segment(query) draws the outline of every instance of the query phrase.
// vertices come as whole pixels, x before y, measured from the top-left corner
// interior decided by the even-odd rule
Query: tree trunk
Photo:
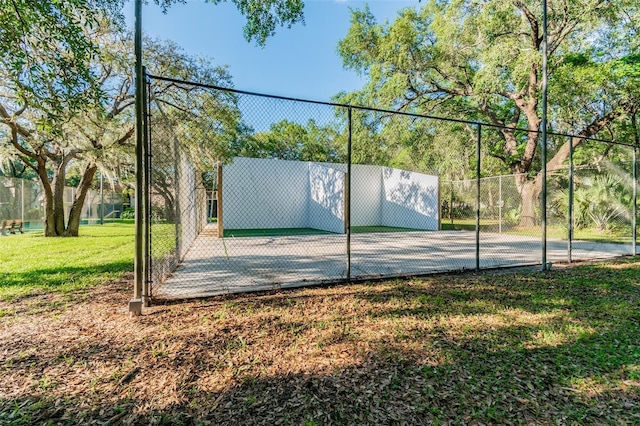
[[[79,236],[79,231],[80,219],[86,196],[98,167],[94,163],[90,163],[86,167],[80,182],[79,182],[74,200],[70,210],[67,229],[64,233],[65,236]]]
[[[65,222],[64,197],[66,169],[68,159],[65,158],[56,165],[53,178],[49,180],[45,160],[39,162],[38,173],[44,189],[44,208],[45,212],[44,225],[44,237],[71,236],[78,236],[81,213],[89,189],[97,169],[96,165],[91,163],[86,167],[76,192],[69,214],[68,221]]]
[[[44,233],[45,237],[57,236],[55,225],[54,202],[54,197],[47,171],[46,165],[46,161],[38,157],[38,175],[43,186],[44,194]]]
[[[521,213],[519,226],[525,228],[535,227],[538,223],[536,210],[536,206],[539,206],[539,197],[542,189],[541,184],[540,175],[533,180],[528,179],[522,175],[515,175],[516,183],[521,199]]]
[[[53,213],[53,223],[55,234],[49,236],[63,236],[65,232],[64,198],[64,194],[66,173],[66,166],[63,160],[62,164],[58,164],[54,173],[52,181],[53,191],[53,207],[52,205]]]

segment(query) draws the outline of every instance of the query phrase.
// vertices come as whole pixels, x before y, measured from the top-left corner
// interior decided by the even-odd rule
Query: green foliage
[[[575,193],[575,199],[577,224],[578,228],[586,227],[588,218],[599,232],[603,232],[614,226],[614,220],[618,218],[624,218],[625,213],[628,213],[629,192],[619,184],[622,183],[618,177],[610,176],[598,176],[592,180],[586,179],[584,183],[584,187],[579,188]]]
[[[237,153],[237,155],[260,158],[275,158],[287,160],[310,161],[320,161],[335,162],[344,160],[344,145],[342,135],[328,126],[319,126],[312,118],[304,125],[287,120],[283,120],[272,125],[268,132],[260,132],[245,138]]]
[[[303,9],[304,5],[303,0],[231,0],[236,6],[240,13],[246,17],[247,21],[243,31],[245,37],[248,41],[255,40],[259,46],[264,46],[267,38],[275,34],[276,26],[285,27],[289,28],[296,23],[304,23]],[[166,11],[172,4],[179,3],[186,4],[188,0],[153,0],[158,4]],[[226,0],[205,0],[206,2],[217,4],[228,1]]]
[[[235,94],[198,87],[184,87],[161,81],[155,81],[151,87],[152,93],[151,112],[153,116],[152,129],[156,133],[154,143],[157,147],[156,153],[162,154],[168,162],[174,147],[174,141],[178,141],[191,162],[203,170],[211,170],[217,161],[229,158],[247,131],[241,121],[240,113],[237,107],[237,98]],[[193,57],[187,54],[175,42],[164,42],[156,40],[146,40],[145,48],[149,72],[154,75],[218,86],[232,86],[232,79],[225,66],[214,66],[210,59]],[[158,182],[170,180],[168,176],[158,176],[152,180]],[[155,169],[154,172],[163,173]]]
[[[96,83],[96,74],[91,65],[91,61],[97,53],[97,47],[87,35],[105,18],[118,20],[123,2],[119,0],[70,0],[66,1],[0,1],[0,71],[3,75],[5,85],[15,91],[19,103],[37,104],[46,114],[49,119],[55,119],[67,109],[77,110],[88,105],[95,107],[103,94]]]
[[[504,215],[505,221],[506,219],[507,224],[511,225],[515,225],[520,222],[521,211],[521,207],[517,207],[515,208],[508,209]]]
[[[542,7],[538,1],[493,0],[488,2],[465,0],[442,1],[431,0],[419,8],[404,8],[392,22],[378,23],[368,8],[353,11],[350,30],[338,47],[344,66],[368,77],[366,86],[360,92],[340,95],[340,101],[467,120],[486,122],[501,128],[482,131],[482,161],[484,175],[510,173],[516,174],[525,220],[533,213],[540,188],[541,159],[539,155],[542,87]],[[582,136],[575,145],[584,144],[585,138],[597,136],[624,142],[634,141],[628,118],[640,110],[639,47],[637,37],[630,41],[629,34],[638,34],[638,3],[625,0],[620,3],[585,0],[569,3],[551,0],[548,9],[548,75],[549,123],[552,128]],[[354,139],[355,157],[359,161],[402,165],[433,164],[441,175],[459,179],[471,175],[475,166],[473,162],[474,129],[447,123],[426,123],[418,133],[413,126],[398,127],[382,136],[390,121],[381,116],[359,121],[361,140]],[[552,172],[563,166],[569,154],[568,138],[550,138],[546,168]]]
[[[631,189],[628,183],[622,177],[611,174],[594,174],[577,179],[575,184],[574,197],[574,228],[579,229],[593,228],[599,232],[603,233],[623,223],[630,223]],[[555,194],[553,202],[559,212],[567,212],[568,190],[562,190]]]
[[[0,176],[12,177],[31,180],[37,177],[33,170],[25,165],[23,162],[17,159],[9,158],[0,158]]]
[[[128,207],[123,210],[120,216],[123,219],[134,219],[135,217],[135,209],[131,207]]]
[[[98,53],[98,46],[90,35],[106,18],[122,26],[123,20],[122,11],[124,0],[74,0],[62,1],[0,1],[0,67],[4,74],[12,76],[10,84],[19,96],[18,101],[39,105],[51,120],[68,109],[95,108],[104,94],[92,61]],[[257,2],[248,0],[231,0],[248,20],[243,32],[248,41],[254,39],[260,45],[264,45],[267,37],[273,35],[277,26],[290,26],[303,21],[303,2],[299,0],[270,0]],[[181,0],[154,0],[166,10],[173,3],[187,1]],[[215,5],[225,0],[211,0]]]

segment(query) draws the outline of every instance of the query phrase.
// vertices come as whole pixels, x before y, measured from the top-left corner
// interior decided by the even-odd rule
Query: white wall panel
[[[344,226],[344,208],[345,204],[344,191],[344,183],[345,175],[342,171],[327,167],[314,163],[309,163],[309,182],[310,194],[307,214],[308,214],[307,227],[324,230],[336,233],[343,233],[345,229]]]
[[[296,228],[313,228],[339,233],[344,232],[344,216],[346,164],[315,163],[267,159],[235,158],[233,162],[223,167],[223,220],[225,229]],[[352,226],[386,226],[433,230],[438,230],[438,177],[378,166],[366,165],[352,165],[351,212]]]
[[[295,228],[307,227],[307,206],[309,190],[308,164],[304,162],[269,159],[241,158],[235,157],[232,163],[223,166],[223,224],[225,229]]]
[[[383,177],[384,195],[382,199],[382,226],[401,227],[430,230],[438,230],[438,177],[407,171],[389,168],[382,168]]]
[[[382,168],[379,166],[367,165],[352,165],[351,194],[351,222],[352,226],[377,226],[382,225],[382,203],[381,196],[383,192],[382,181]]]

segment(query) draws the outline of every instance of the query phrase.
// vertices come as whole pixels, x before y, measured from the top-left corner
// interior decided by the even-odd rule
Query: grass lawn
[[[134,244],[134,225],[130,223],[112,223],[99,226],[84,226],[80,228],[80,238],[45,238],[39,232],[6,236],[0,238],[0,300],[9,300],[44,293],[70,292],[122,277],[125,272],[133,270]]]
[[[419,232],[424,230],[412,228],[395,227],[383,226],[352,226],[350,231],[354,234],[367,233],[383,233],[406,232],[414,232],[418,231]]]
[[[591,228],[574,230],[574,240],[590,241],[607,243],[626,243],[631,244],[632,238],[631,227],[630,229],[614,231],[606,231],[602,232]],[[454,219],[453,224],[449,219],[443,218],[441,224],[442,230],[458,230],[475,231],[475,219]],[[541,236],[542,230],[541,226],[526,228],[503,224],[503,233],[510,235],[535,236]],[[497,233],[499,229],[499,225],[498,220],[492,219],[481,219],[480,228],[480,232],[488,232]],[[557,226],[548,226],[547,231],[548,238],[562,239],[567,240],[567,229]]]
[[[629,258],[611,262],[538,272],[444,275],[409,281],[389,281],[222,297],[156,306],[146,309],[141,317],[129,319],[125,306],[131,295],[131,282],[113,282],[78,292],[90,296],[63,307],[54,302],[65,295],[50,293],[31,296],[46,307],[35,312],[19,300],[0,301],[4,314],[0,319],[0,424],[208,424],[212,425],[279,424],[303,425],[454,424],[640,424],[640,258]]]

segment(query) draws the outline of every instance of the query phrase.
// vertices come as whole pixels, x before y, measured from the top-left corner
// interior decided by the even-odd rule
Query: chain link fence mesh
[[[150,87],[150,171],[147,192],[151,206],[146,215],[151,224],[151,296],[158,298],[183,298],[353,280],[418,275],[427,273],[540,264],[543,247],[541,157],[538,149],[525,173],[518,172],[520,164],[513,162],[506,173],[502,129],[485,125],[341,105],[268,96],[152,77]],[[548,158],[563,154],[553,169],[547,169],[546,240],[548,261],[556,263],[631,253],[633,204],[632,149],[622,145],[585,142],[576,146],[572,166],[565,155],[567,136],[549,135]],[[538,134],[518,130],[512,134],[516,145],[530,138],[540,144]],[[601,202],[588,192],[604,190]]]
[[[344,220],[345,159],[346,153],[345,117],[330,106],[232,93],[214,89],[160,82],[160,91],[171,90],[171,101],[154,99],[151,104],[151,167],[149,191],[151,198],[151,294],[171,297],[192,296],[275,288],[309,282],[345,280],[347,272]]]
[[[4,177],[0,177],[0,221],[13,221],[18,220],[23,222],[23,228],[25,232],[44,230],[44,191],[39,181],[24,179]],[[105,220],[119,218],[123,210],[123,195],[113,190],[90,189],[87,193],[81,216],[81,224],[87,225],[98,224]],[[72,187],[65,187],[63,195],[65,215],[66,221],[74,198],[76,189]]]
[[[606,243],[607,252],[623,255],[632,253],[633,194],[633,179],[632,175],[633,159],[633,149],[625,146],[592,141],[585,141],[575,149],[574,156],[573,224],[574,234],[574,248],[578,245],[593,245],[588,242],[599,242]],[[603,257],[596,247],[591,257]]]

